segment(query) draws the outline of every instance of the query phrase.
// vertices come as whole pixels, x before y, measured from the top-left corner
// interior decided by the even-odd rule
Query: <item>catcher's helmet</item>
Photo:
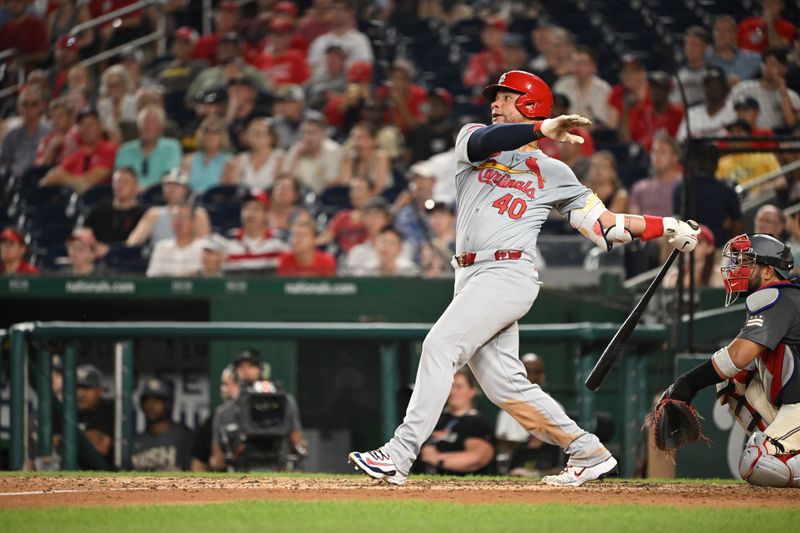
[[[491,103],[500,89],[506,89],[520,94],[516,102],[516,107],[524,117],[535,119],[544,119],[550,116],[553,103],[552,93],[546,82],[534,74],[518,70],[512,70],[501,75],[497,83],[487,86],[483,91],[483,96]]]
[[[773,236],[766,234],[757,233],[752,235],[742,234],[728,241],[723,250],[723,262],[721,270],[726,290],[726,307],[735,301],[739,294],[750,290],[749,281],[754,265],[767,265],[772,267],[781,278],[788,279],[790,272],[794,266],[793,254],[788,246]]]

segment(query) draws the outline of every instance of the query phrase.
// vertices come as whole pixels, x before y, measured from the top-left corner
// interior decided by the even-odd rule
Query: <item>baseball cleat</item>
[[[387,451],[383,447],[369,452],[351,452],[348,456],[348,462],[354,465],[356,470],[364,473],[375,479],[382,480],[390,484],[399,485],[403,485],[406,480],[406,476],[398,472]]]
[[[544,476],[541,481],[547,485],[556,486],[565,486],[576,487],[590,481],[603,478],[610,474],[616,473],[617,467],[617,462],[614,457],[611,457],[596,465],[589,467],[568,466],[557,475]]]

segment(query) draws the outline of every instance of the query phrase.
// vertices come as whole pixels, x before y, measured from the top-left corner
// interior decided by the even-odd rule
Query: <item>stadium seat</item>
[[[149,187],[140,194],[139,198],[141,203],[147,206],[164,205],[165,203],[162,186],[159,182],[159,184],[155,184]]]
[[[98,184],[88,189],[80,195],[79,202],[79,210],[83,212],[100,203],[103,202],[112,200],[113,196],[112,186],[109,184]]]
[[[212,227],[212,230],[216,233],[225,234],[231,229],[238,227],[240,224],[240,219],[241,205],[237,203],[236,204],[226,203],[224,204],[207,204],[203,206],[208,213]]]
[[[214,204],[241,204],[242,196],[242,191],[237,185],[219,185],[210,188],[201,195],[200,202],[202,205],[207,207]]]
[[[142,274],[146,272],[148,264],[148,260],[144,255],[144,247],[113,246],[103,258],[101,262],[103,267],[112,272],[118,273],[135,274]]]

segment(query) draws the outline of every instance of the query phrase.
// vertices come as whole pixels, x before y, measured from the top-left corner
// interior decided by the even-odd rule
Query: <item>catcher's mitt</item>
[[[686,445],[699,440],[710,442],[708,438],[704,435],[700,423],[700,416],[691,404],[687,402],[671,398],[668,391],[662,395],[653,412],[649,414],[645,420],[645,425],[653,424],[654,428],[653,446],[667,452],[673,452]]]

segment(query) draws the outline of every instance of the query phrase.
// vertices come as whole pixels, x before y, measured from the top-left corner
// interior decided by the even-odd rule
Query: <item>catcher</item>
[[[655,446],[669,452],[704,437],[691,401],[699,390],[716,384],[718,399],[727,405],[749,436],[739,461],[739,470],[742,478],[753,485],[783,487],[800,487],[800,343],[800,287],[788,280],[794,260],[790,248],[774,237],[764,234],[743,235],[728,241],[723,250],[722,274],[726,290],[726,307],[735,301],[741,293],[745,293],[747,314],[745,325],[732,342],[715,353],[710,359],[678,377],[664,394],[647,420],[655,425]]]

